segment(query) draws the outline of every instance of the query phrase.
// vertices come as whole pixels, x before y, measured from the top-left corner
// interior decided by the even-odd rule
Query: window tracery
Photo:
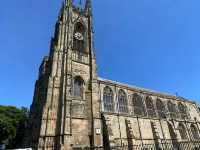
[[[142,97],[140,95],[136,94],[134,94],[132,99],[133,103],[134,114],[136,115],[140,115],[141,116],[145,115],[145,111],[144,106],[142,99]]]
[[[85,39],[84,41],[85,37],[84,39],[85,33],[85,29],[82,23],[78,22],[79,23],[76,23],[74,28],[73,43],[73,49],[78,51],[81,52],[85,52]]]
[[[169,100],[167,104],[169,112],[171,118],[177,118],[177,113],[176,104],[175,104],[170,101]]]
[[[199,140],[200,138],[199,133],[195,125],[191,124],[191,126],[190,127],[193,139],[194,140]]]
[[[153,99],[151,97],[147,96],[145,100],[147,111],[149,117],[155,117],[156,116],[155,107],[154,109]]]
[[[178,128],[179,130],[180,136],[182,140],[187,140],[188,139],[187,132],[185,126],[181,123],[180,123]]]
[[[158,115],[158,117],[162,118],[166,118],[165,112],[166,110],[165,111],[165,106],[163,102],[159,99],[158,98],[156,104]]]
[[[81,97],[83,97],[83,79],[80,77],[75,77],[74,82],[74,96]]]
[[[181,119],[188,119],[187,113],[187,109],[186,106],[185,106],[180,102],[178,105],[178,107]]]
[[[127,97],[126,93],[122,90],[119,90],[118,97],[119,112],[122,113],[128,113],[128,104]]]
[[[105,87],[103,93],[103,99],[104,107],[104,111],[109,112],[113,112],[114,109],[113,104],[114,106],[113,101],[113,92],[111,88],[107,87]]]

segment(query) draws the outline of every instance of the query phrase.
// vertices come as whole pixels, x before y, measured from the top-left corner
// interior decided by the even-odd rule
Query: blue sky
[[[99,76],[113,80],[141,87],[174,94],[177,92],[180,96],[192,99],[200,104],[200,21],[199,17],[200,11],[200,0],[93,0],[94,30],[95,28],[95,45],[97,57],[98,71]],[[39,66],[43,57],[48,54],[50,38],[53,35],[55,22],[61,5],[61,0],[14,0],[10,1],[6,0],[2,0],[0,7],[0,49],[1,53],[0,57],[0,105],[29,106],[32,101],[35,80],[37,79]]]

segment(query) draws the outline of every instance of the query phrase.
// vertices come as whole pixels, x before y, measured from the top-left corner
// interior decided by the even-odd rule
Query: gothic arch
[[[86,28],[82,22],[79,21],[74,24],[73,40],[73,50],[75,50],[79,52],[86,52]]]
[[[166,112],[165,106],[161,99],[157,99],[156,104],[158,115],[159,118],[166,118],[166,117],[165,110]]]
[[[168,129],[169,131],[170,137],[172,141],[173,148],[179,149],[180,148],[180,144],[179,146],[177,139],[177,136],[174,129],[172,124],[168,121],[167,122]]]
[[[179,123],[178,127],[181,139],[183,140],[187,140],[188,138],[186,127],[181,123]]]
[[[167,104],[169,113],[171,118],[175,118],[173,119],[177,118],[177,114],[178,112],[177,111],[176,104],[175,104],[170,101],[168,101]]]
[[[128,103],[127,96],[124,90],[120,89],[118,93],[118,102],[119,112],[122,113],[128,113]]]
[[[172,124],[167,121],[168,128],[170,135],[170,136],[172,140],[176,140],[177,138],[177,137]]]
[[[187,119],[188,118],[187,113],[187,109],[185,105],[183,103],[179,102],[178,105],[178,107],[181,119]]]
[[[114,110],[114,105],[113,101],[114,95],[112,89],[110,87],[106,86],[103,91],[103,101],[104,111],[109,112],[113,112]]]
[[[85,33],[86,29],[86,27],[83,22],[82,20],[78,20],[80,21],[76,21],[74,24],[74,32],[77,31],[83,33]]]
[[[147,111],[149,117],[155,117],[156,115],[156,114],[153,101],[152,97],[148,96],[147,96],[145,100]]]
[[[199,140],[200,138],[199,133],[197,127],[193,124],[191,124],[190,128],[192,135],[193,140]]]
[[[134,94],[133,95],[132,99],[134,114],[137,115],[141,116],[145,115],[145,110],[143,101],[141,96],[136,93]]]
[[[75,78],[74,76],[73,89],[73,94],[74,96],[83,98],[84,88],[84,80],[81,78],[83,77],[77,76]]]

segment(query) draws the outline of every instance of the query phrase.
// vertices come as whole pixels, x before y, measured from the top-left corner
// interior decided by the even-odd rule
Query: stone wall
[[[200,117],[198,108],[195,103],[185,99],[165,94],[149,91],[145,89],[135,88],[108,80],[104,80],[99,78],[100,93],[99,98],[101,102],[101,111],[105,119],[104,127],[105,126],[107,127],[109,140],[111,145],[119,145],[123,144],[126,145],[130,143],[135,144],[143,143],[144,144],[152,144],[156,142],[164,141],[175,139],[178,141],[185,141],[194,140],[192,131],[191,130],[191,125],[195,125],[197,133],[199,134]],[[153,117],[148,115],[148,111],[145,115],[139,116],[141,115],[134,114],[134,109],[132,99],[132,95],[135,93],[141,95],[144,106],[145,104],[145,98],[148,96],[152,97],[156,114],[157,115]],[[113,92],[113,98],[114,108],[113,112],[109,112],[104,109],[104,101],[103,97],[105,87],[111,88]],[[120,113],[118,109],[118,92],[121,88],[126,92],[127,96],[128,104],[128,113]],[[160,118],[157,111],[156,106],[156,100],[159,99],[164,103],[164,107],[166,107],[165,118]],[[170,115],[167,103],[170,101],[176,106],[177,110],[177,117],[175,118]],[[187,118],[181,118],[179,114],[179,110],[178,106],[179,102],[185,106],[187,114]],[[188,139],[182,139],[179,128],[180,123],[185,127],[185,131]],[[144,108],[148,108],[145,105]],[[170,132],[174,132],[174,134]]]

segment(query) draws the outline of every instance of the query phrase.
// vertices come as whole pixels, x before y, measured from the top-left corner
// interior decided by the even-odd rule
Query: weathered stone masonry
[[[151,143],[159,143],[163,140],[190,141],[199,141],[200,115],[197,106],[195,103],[180,97],[173,96],[127,85],[99,78],[97,74],[96,59],[94,47],[93,28],[92,24],[91,1],[87,0],[84,8],[74,5],[71,0],[67,0],[62,6],[55,28],[55,34],[51,41],[50,51],[49,55],[44,58],[39,70],[39,76],[36,82],[33,102],[31,106],[30,119],[26,137],[24,141],[25,146],[40,150],[56,150],[63,149],[70,150],[78,147],[95,146],[104,146],[108,149],[111,146],[129,145]]]

